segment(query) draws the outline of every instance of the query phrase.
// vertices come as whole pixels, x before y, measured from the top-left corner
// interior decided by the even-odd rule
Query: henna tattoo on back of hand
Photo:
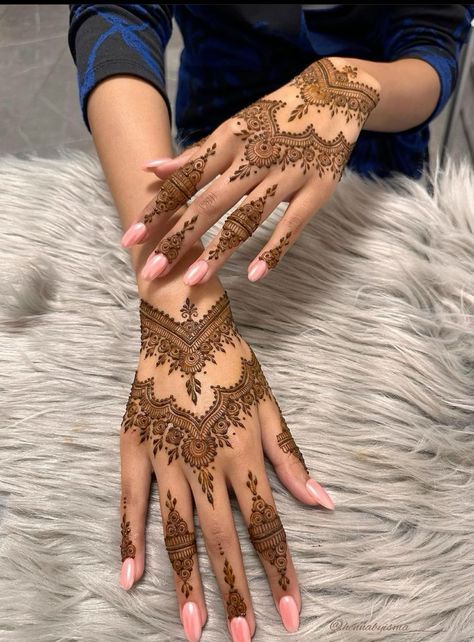
[[[268,250],[264,252],[259,256],[259,260],[265,261],[269,269],[275,268],[279,262],[281,258],[282,253],[285,247],[289,246],[289,240],[292,234],[291,230],[285,236],[281,238],[278,244],[274,249]]]
[[[157,195],[153,209],[144,216],[144,224],[150,224],[156,216],[175,211],[178,207],[185,204],[198,190],[198,185],[201,180],[209,157],[215,154],[216,150],[216,144],[212,144],[203,155],[193,160],[189,161],[163,182]]]
[[[277,188],[276,184],[266,190],[265,195],[249,202],[239,207],[229,215],[224,224],[220,233],[217,246],[209,252],[208,259],[217,259],[224,252],[237,247],[251,236],[257,229],[261,221],[266,200],[270,197],[273,197]]]
[[[194,557],[197,553],[196,541],[194,531],[189,531],[187,523],[180,515],[176,508],[177,498],[173,498],[169,489],[167,493],[166,506],[169,510],[165,530],[165,545],[170,561],[175,572],[182,582],[181,589],[187,599],[193,588],[189,581],[192,573],[194,561]]]
[[[125,496],[123,498],[123,513],[121,525],[121,533],[122,537],[121,542],[121,556],[122,562],[127,558],[135,558],[136,552],[136,548],[131,539],[131,532],[130,521],[127,521],[126,514],[127,500]]]
[[[157,355],[157,366],[169,362],[169,373],[179,370],[187,377],[186,390],[195,405],[201,390],[201,381],[196,375],[201,372],[208,362],[216,363],[215,356],[217,352],[225,353],[225,345],[235,346],[234,339],[240,337],[233,320],[228,296],[225,292],[200,320],[197,320],[198,314],[196,305],[187,298],[180,312],[184,321],[176,321],[167,314],[141,299],[140,306],[141,334],[141,352],[145,352],[145,358]]]
[[[179,256],[186,232],[189,232],[193,230],[198,217],[194,216],[189,220],[185,221],[181,230],[180,230],[169,237],[162,239],[154,251],[156,253],[162,253],[167,259],[170,264]]]
[[[275,567],[279,575],[279,584],[283,590],[286,590],[290,581],[286,575],[287,565],[287,546],[286,535],[280,519],[274,508],[263,499],[257,492],[257,478],[249,470],[247,485],[251,492],[253,505],[251,510],[250,521],[248,528],[251,542],[261,557]]]
[[[226,557],[224,564],[224,578],[225,582],[229,587],[229,593],[226,601],[227,615],[228,619],[230,620],[235,617],[245,617],[247,610],[246,604],[240,593],[235,587],[235,576],[232,567]]]

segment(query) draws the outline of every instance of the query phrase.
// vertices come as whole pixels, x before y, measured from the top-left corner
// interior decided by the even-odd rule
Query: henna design
[[[259,260],[265,261],[269,269],[275,268],[280,260],[282,255],[283,249],[289,245],[289,239],[292,233],[290,230],[285,236],[281,238],[278,244],[275,248],[266,251],[259,256]]]
[[[163,182],[157,195],[153,210],[144,216],[144,223],[148,224],[152,222],[155,216],[159,216],[165,213],[169,213],[175,210],[180,206],[186,203],[197,191],[197,186],[201,179],[209,157],[215,154],[216,144],[212,144],[203,155],[193,160],[188,161],[183,167],[179,169]]]
[[[240,593],[235,587],[235,576],[232,568],[226,557],[224,564],[224,579],[230,589],[226,603],[228,620],[230,620],[235,617],[245,617],[247,610],[246,604]]]
[[[292,111],[288,120],[292,121],[296,118],[300,118],[308,113],[309,106],[329,106],[331,117],[339,113],[346,116],[346,123],[355,118],[361,127],[381,98],[378,92],[367,84],[355,81],[358,74],[358,68],[347,65],[338,70],[330,60],[324,58],[315,62],[294,78],[290,84],[299,88],[299,96],[303,102]]]
[[[328,140],[318,135],[311,123],[302,132],[298,133],[282,131],[276,120],[277,112],[288,104],[280,100],[261,99],[238,113],[235,117],[242,128],[236,135],[246,142],[242,163],[230,178],[231,181],[248,177],[259,168],[269,168],[273,165],[280,166],[283,172],[288,165],[296,167],[298,162],[304,174],[312,168],[316,169],[320,177],[331,172],[334,179],[341,178],[344,167],[355,145],[348,142],[341,130],[333,140]]]
[[[169,263],[171,263],[177,258],[182,246],[186,232],[194,230],[194,225],[198,217],[194,216],[190,220],[186,220],[181,230],[175,233],[170,237],[162,239],[155,250],[155,253],[161,253],[167,257]]]
[[[196,541],[194,531],[189,531],[186,521],[180,515],[176,508],[177,499],[172,497],[169,489],[167,495],[166,506],[169,510],[168,516],[165,528],[165,546],[171,563],[174,570],[182,582],[181,591],[188,598],[193,588],[189,581],[191,576],[194,562],[193,558],[197,553]]]
[[[125,496],[123,499],[123,513],[121,525],[121,533],[122,537],[121,542],[121,556],[122,562],[127,558],[135,558],[136,552],[136,548],[132,541],[130,537],[131,531],[130,522],[126,520],[126,507],[127,501]]]
[[[253,502],[248,529],[251,542],[261,557],[274,566],[280,575],[279,584],[283,590],[286,590],[290,581],[286,575],[287,565],[287,550],[286,535],[279,517],[274,508],[263,499],[257,492],[257,479],[249,470],[247,485],[251,491],[253,496],[252,500]]]
[[[305,469],[305,470],[309,475],[309,471],[307,467],[303,456],[293,437],[287,424],[280,410],[280,414],[282,431],[276,436],[278,445],[284,453],[288,453],[296,457],[301,463]],[[275,403],[278,405],[275,399]]]
[[[215,399],[208,410],[200,416],[177,405],[174,396],[158,400],[154,394],[154,377],[139,381],[135,375],[122,423],[124,431],[136,426],[140,432],[140,442],[151,441],[154,456],[163,449],[167,453],[169,465],[180,457],[198,476],[198,481],[210,504],[214,507],[213,494],[213,475],[209,468],[217,456],[218,448],[231,447],[229,431],[231,427],[245,429],[244,418],[252,416],[252,408],[270,393],[268,385],[257,359],[252,351],[250,360],[241,357],[241,376],[236,384],[228,387],[210,386]]]
[[[274,196],[277,186],[276,184],[266,190],[265,195],[239,207],[226,219],[219,236],[219,240],[217,246],[209,252],[208,259],[218,259],[220,254],[230,249],[237,247],[251,236],[259,226],[267,198]]]
[[[145,354],[145,358],[158,354],[156,366],[169,362],[169,374],[178,369],[187,376],[186,389],[194,404],[197,404],[197,397],[201,392],[201,382],[196,376],[204,367],[207,362],[215,363],[215,352],[225,352],[224,345],[235,346],[234,340],[239,334],[233,320],[228,296],[225,292],[219,299],[199,321],[195,320],[198,315],[197,306],[187,298],[180,312],[185,321],[177,322],[167,314],[155,308],[142,299],[140,303],[141,335],[141,349]]]

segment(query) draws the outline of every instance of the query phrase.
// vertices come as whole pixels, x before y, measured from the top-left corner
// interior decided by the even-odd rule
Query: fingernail
[[[230,622],[230,626],[233,642],[251,642],[250,630],[247,621],[244,617],[233,617]]]
[[[201,636],[201,630],[202,632],[200,613],[197,604],[191,601],[184,604],[181,615],[184,631],[188,641],[191,642],[198,642]]]
[[[265,261],[258,260],[258,261],[248,272],[248,279],[253,282],[254,282],[262,278],[268,271],[268,267]]]
[[[188,269],[183,278],[185,284],[190,285],[194,285],[200,282],[202,278],[206,275],[209,267],[207,261],[203,260],[200,260],[197,262]]]
[[[122,237],[121,241],[122,247],[128,247],[136,243],[141,240],[145,235],[146,231],[146,227],[144,223],[139,222],[134,224],[126,231]]]
[[[299,615],[297,606],[295,601],[292,596],[287,595],[281,598],[279,604],[279,610],[282,621],[285,628],[288,632],[296,632],[299,627]]]
[[[167,258],[163,254],[159,253],[160,254],[155,254],[149,257],[145,265],[142,270],[141,275],[144,279],[150,280],[156,277],[162,273],[166,268],[169,264]]]
[[[120,578],[120,585],[127,591],[133,586],[135,573],[135,560],[132,558],[126,558],[123,563],[122,566]]]
[[[329,509],[334,510],[334,503],[327,493],[319,483],[315,480],[310,478],[306,483],[306,488],[312,497],[317,500],[320,504]]]
[[[154,159],[145,162],[142,166],[142,168],[153,168],[170,161],[173,158],[165,157],[164,158]]]

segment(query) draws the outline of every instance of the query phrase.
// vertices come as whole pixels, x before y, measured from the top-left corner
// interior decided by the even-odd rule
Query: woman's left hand
[[[248,266],[248,277],[252,282],[260,279],[275,266],[295,241],[308,221],[334,191],[366,119],[379,101],[380,84],[373,76],[340,58],[323,58],[313,63],[286,85],[254,103],[223,123],[204,140],[174,159],[149,166],[163,182],[156,196],[141,213],[133,226],[133,235],[127,230],[121,243],[127,247],[137,242],[141,243],[160,230],[159,221],[174,215],[175,223],[168,233],[160,239],[142,271],[143,278],[150,279],[167,274],[194,243],[231,208],[239,204],[228,216],[219,232],[185,273],[184,280],[189,286],[206,282],[273,211],[282,202],[289,202],[288,208],[260,253]],[[189,203],[190,199],[205,186],[203,191]]]

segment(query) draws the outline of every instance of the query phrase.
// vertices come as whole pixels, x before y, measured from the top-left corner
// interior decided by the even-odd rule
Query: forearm
[[[88,101],[88,116],[94,141],[106,179],[118,212],[123,230],[127,229],[139,213],[157,192],[159,184],[154,174],[143,171],[141,167],[147,159],[171,156],[171,141],[169,121],[166,106],[160,94],[148,83],[136,77],[123,75],[110,77],[95,88]],[[202,249],[201,244],[197,244],[179,263],[169,276],[149,281],[140,278],[140,271],[156,244],[156,239],[152,238],[147,242],[130,248],[131,259],[137,278],[139,295],[151,303],[160,302],[160,308],[177,317],[183,302],[192,290],[183,283],[183,274]],[[206,284],[193,288],[193,300],[202,303],[202,308],[210,307],[223,291],[218,279],[214,278]],[[170,228],[174,219],[170,219]]]
[[[344,58],[350,65],[354,65],[372,75],[380,84],[380,101],[370,114],[364,125],[363,129],[387,132],[395,132],[407,130],[425,121],[433,111],[438,101],[440,90],[440,83],[438,75],[434,68],[424,61],[412,58],[385,63],[375,62],[358,59]]]

